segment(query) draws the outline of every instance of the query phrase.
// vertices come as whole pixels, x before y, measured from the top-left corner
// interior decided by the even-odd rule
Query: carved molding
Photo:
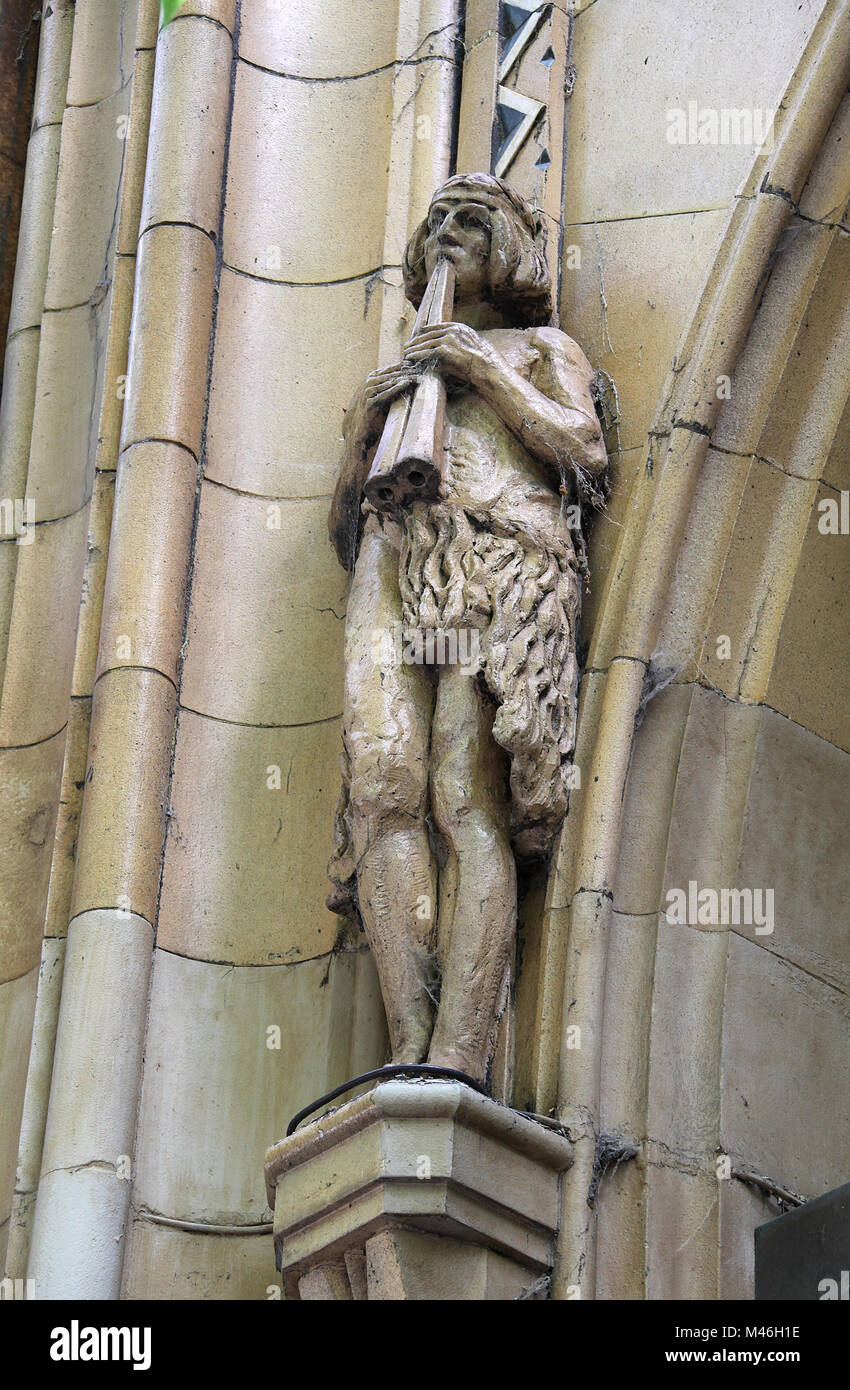
[[[547,257],[554,287],[559,285],[560,232],[563,206],[565,102],[571,91],[570,20],[562,7],[525,0],[509,5],[500,0],[472,0],[467,9],[465,37],[466,51],[459,122],[458,169],[465,172],[484,167],[507,180],[544,215],[548,234]]]
[[[565,827],[550,886],[538,977],[538,1025],[535,1045],[536,1107],[544,1111],[554,1104],[572,1132],[590,1141],[578,1145],[576,1169],[569,1183],[553,1295],[562,1299],[582,1269],[583,1297],[594,1296],[596,1246],[584,1203],[594,1164],[594,1137],[605,1118],[600,1113],[603,1056],[602,1022],[606,995],[606,954],[619,862],[633,739],[654,653],[662,647],[675,653],[675,633],[664,626],[675,605],[671,584],[680,567],[684,537],[695,525],[692,511],[705,459],[728,414],[715,389],[719,376],[731,376],[756,330],[769,279],[782,271],[782,241],[844,93],[850,50],[850,10],[845,0],[829,0],[778,110],[774,147],[759,154],[731,212],[725,235],[673,364],[650,431],[640,489],[614,559],[590,653],[605,651],[605,674],[584,705],[579,723],[577,759],[587,770],[586,793],[576,798]],[[696,983],[695,1009],[719,1048],[723,988],[709,977]],[[780,375],[788,340],[766,324],[766,355],[758,368],[766,383]],[[582,1049],[569,1050],[562,1039],[563,1000],[572,1001],[569,1023],[582,1022]],[[761,657],[769,670],[785,605],[779,604]],[[762,594],[768,592],[785,554],[780,547],[767,570],[753,577]],[[709,603],[717,572],[708,564],[701,573],[705,592],[688,593],[692,604]],[[729,539],[729,526],[720,526],[707,543],[722,561]],[[696,1276],[680,1297],[715,1296]],[[772,392],[757,393],[762,422],[767,421]],[[789,312],[802,320],[807,299],[789,300]],[[705,1056],[706,1079],[718,1058]],[[636,978],[637,997],[646,986]],[[624,985],[620,996],[632,998]]]
[[[513,1112],[453,1081],[388,1081],[315,1121],[268,1149],[265,1171],[269,1204],[274,1209],[275,1250],[286,1297],[294,1300],[513,1299],[545,1294],[559,1221],[561,1176],[572,1163],[572,1145],[562,1133]]]

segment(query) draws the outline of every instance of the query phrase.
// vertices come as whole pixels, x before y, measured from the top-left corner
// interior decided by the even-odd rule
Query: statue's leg
[[[446,839],[456,878],[453,918],[442,963],[441,998],[429,1055],[430,1063],[461,1069],[482,1082],[487,1072],[498,1007],[508,974],[516,923],[516,872],[509,831],[508,758],[491,737],[496,708],[471,675],[455,667],[441,671],[432,735],[432,809],[436,823]]]
[[[436,910],[436,867],[426,826],[430,732],[435,688],[427,668],[398,661],[402,612],[398,583],[399,551],[373,521],[366,528],[353,579],[346,622],[344,732],[351,765],[350,803],[359,900],[366,935],[376,960],[389,1027],[393,1062],[418,1062],[424,1060],[433,1025],[435,976],[433,939]]]

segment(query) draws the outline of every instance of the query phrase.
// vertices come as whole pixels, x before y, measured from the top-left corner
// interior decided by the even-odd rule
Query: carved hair
[[[468,201],[484,205],[489,211],[491,231],[489,270],[490,297],[509,321],[522,328],[550,323],[552,311],[551,283],[545,253],[545,231],[541,216],[513,189],[502,180],[486,173],[451,177],[435,194],[431,204],[440,201]],[[428,280],[425,264],[425,244],[429,231],[427,216],[413,234],[406,249],[403,264],[404,283],[408,299],[417,307],[422,300]]]

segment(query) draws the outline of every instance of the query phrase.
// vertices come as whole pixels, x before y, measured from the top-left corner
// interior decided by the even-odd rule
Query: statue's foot
[[[437,1049],[431,1048],[427,1058],[428,1064],[461,1072],[482,1085],[486,1084],[487,1065],[480,1058],[469,1055],[457,1049]]]

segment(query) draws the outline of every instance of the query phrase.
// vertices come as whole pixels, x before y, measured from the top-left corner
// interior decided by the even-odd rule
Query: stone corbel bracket
[[[485,1300],[543,1296],[551,1268],[559,1223],[561,1177],[573,1160],[572,1145],[564,1136],[452,1081],[387,1081],[277,1143],[267,1152],[265,1172],[269,1204],[274,1210],[274,1245],[286,1299],[360,1299]]]

